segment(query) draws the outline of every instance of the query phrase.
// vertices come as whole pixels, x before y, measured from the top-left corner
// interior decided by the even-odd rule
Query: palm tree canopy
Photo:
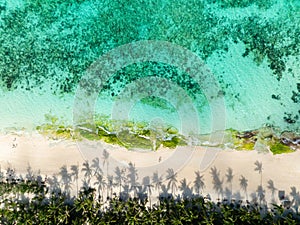
[[[200,171],[195,171],[196,177],[194,181],[194,186],[197,192],[198,192],[205,187],[205,185],[203,175],[200,174]]]
[[[107,185],[105,180],[102,174],[98,173],[95,174],[96,180],[94,183],[94,185],[98,185],[98,189],[99,188],[101,189]]]
[[[270,180],[269,179],[267,188],[273,193],[277,190],[275,187],[273,180]]]
[[[223,188],[223,179],[221,180],[220,176],[220,172],[215,168],[217,167],[213,167],[210,172],[212,176],[213,180],[212,182],[213,184],[213,188],[218,192],[222,192]]]
[[[248,184],[248,180],[242,175],[240,179],[240,186],[245,192],[247,190]]]
[[[101,168],[100,167],[100,161],[98,157],[96,157],[96,158],[92,160],[92,163],[91,168],[93,168],[95,172],[95,174],[99,172],[100,173],[102,174],[103,172]]]
[[[138,175],[137,171],[138,172],[134,164],[130,162],[129,165],[127,177],[133,187],[134,184],[135,186],[138,179]]]
[[[107,178],[107,186],[111,188],[114,186],[115,186],[115,185],[114,181],[113,183],[114,179],[113,175],[108,175]]]
[[[92,175],[92,170],[88,161],[86,161],[83,163],[83,167],[81,171],[85,173],[84,175],[86,179],[87,177],[89,180]]]
[[[71,172],[72,170],[71,175],[74,176],[74,179],[78,179],[79,171],[79,169],[77,165],[71,165]]]
[[[103,161],[103,165],[105,165],[105,163],[109,163],[107,161],[109,157],[110,154],[109,153],[105,148],[103,151],[102,157]]]
[[[115,179],[116,183],[120,184],[126,179],[125,176],[125,170],[120,168],[118,165],[115,169],[115,175],[116,175],[114,179]]]
[[[168,168],[170,169],[167,169],[167,179],[170,179],[177,176],[177,175],[172,168]]]
[[[262,166],[262,162],[260,162],[257,160],[258,161],[254,161],[256,162],[254,163],[256,167],[255,168],[254,170],[260,172],[258,173],[262,173],[263,167]]]
[[[162,176],[159,176],[158,172],[157,171],[153,173],[152,177],[152,181],[154,184],[156,189],[158,189],[160,186],[162,182]]]
[[[169,191],[170,187],[172,190],[173,193],[177,187],[176,182],[177,184],[177,172],[176,174],[172,168],[169,168],[167,171],[167,180],[169,180],[167,187]]]
[[[180,181],[180,190],[184,191],[184,190],[188,189],[190,184],[188,183],[187,182],[186,178],[184,178],[184,179]]]
[[[229,167],[227,170],[226,177],[226,181],[229,183],[231,183],[233,179],[233,177],[234,177],[232,168]]]

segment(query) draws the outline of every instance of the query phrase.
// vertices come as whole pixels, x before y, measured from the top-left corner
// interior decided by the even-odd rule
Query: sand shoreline
[[[165,177],[167,176],[166,170],[173,167],[168,162],[173,162],[178,163],[174,170],[177,175],[177,186],[179,187],[181,181],[185,178],[190,187],[194,186],[195,175],[195,171],[199,171],[203,178],[205,185],[202,192],[205,196],[208,192],[213,199],[229,197],[240,198],[246,201],[247,195],[249,200],[256,194],[261,181],[261,174],[255,170],[255,161],[262,163],[262,185],[267,202],[275,201],[278,202],[278,190],[284,190],[287,196],[291,191],[291,187],[300,188],[300,182],[297,178],[300,173],[300,165],[298,161],[300,155],[299,151],[287,154],[273,155],[270,153],[259,153],[256,151],[238,151],[230,149],[219,150],[214,157],[205,170],[201,170],[200,165],[207,151],[213,150],[212,148],[198,147],[186,151],[188,155],[186,160],[175,158],[184,156],[174,154],[175,150],[165,149],[161,149],[155,152],[133,151],[129,151],[120,147],[102,143],[104,147],[112,158],[126,169],[131,162],[137,169],[137,171],[146,171],[150,173],[145,175],[138,174],[138,182],[142,183],[144,177],[148,176],[151,180],[150,174],[156,172]],[[82,163],[90,157],[80,151],[78,144],[74,141],[68,140],[52,140],[37,133],[31,133],[16,132],[14,133],[0,134],[0,163],[2,171],[12,167],[18,175],[26,173],[28,166],[34,171],[43,175],[59,174],[60,168],[65,165],[68,169],[73,165],[77,165],[81,168]],[[246,191],[241,189],[240,179],[243,175],[248,180]],[[212,168],[215,168],[215,178],[219,179],[219,188],[214,185],[212,173]],[[227,182],[226,174],[230,167],[233,175],[232,182]],[[99,155],[101,169],[105,172],[107,168],[102,161],[102,155]],[[162,183],[167,186],[168,181],[166,177]],[[274,186],[272,195],[272,187],[270,187],[270,179]],[[110,174],[116,168],[110,168]],[[108,167],[114,167],[113,162]],[[173,161],[167,161],[173,159]]]

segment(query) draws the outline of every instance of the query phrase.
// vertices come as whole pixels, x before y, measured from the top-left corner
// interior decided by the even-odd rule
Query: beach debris
[[[295,150],[300,147],[300,136],[296,136],[296,134],[292,132],[286,131],[285,131],[281,133],[280,137],[280,141],[281,143],[290,147]]]
[[[93,133],[94,131],[93,130],[86,127],[81,126],[77,126],[78,129],[89,132]]]
[[[299,149],[300,147],[300,136],[294,132],[288,131],[282,131],[277,127],[267,125],[263,127],[255,130],[241,132],[231,129],[227,130],[232,136],[233,148],[239,150],[256,150],[260,152],[264,152],[266,153],[270,151],[274,154],[289,153]]]
[[[17,141],[16,137],[14,137],[12,145],[12,148],[16,148],[18,145],[19,144],[15,141]]]
[[[236,137],[242,139],[249,139],[257,135],[258,131],[256,130],[252,131],[248,131],[242,132],[237,134]]]

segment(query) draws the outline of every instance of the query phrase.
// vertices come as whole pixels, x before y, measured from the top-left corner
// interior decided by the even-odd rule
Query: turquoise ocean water
[[[84,85],[85,79],[92,69],[100,65],[108,54],[125,46],[114,58],[109,65],[117,68],[117,61],[123,59],[131,63],[112,72],[104,79],[97,77],[101,81],[101,85],[96,87],[97,99],[91,103],[91,111],[94,115],[103,114],[115,119],[126,119],[151,123],[171,124],[181,130],[186,126],[194,126],[198,133],[209,133],[215,130],[231,128],[241,130],[257,129],[267,124],[279,127],[283,130],[299,131],[300,119],[300,2],[296,0],[202,0],[187,1],[179,0],[150,1],[96,0],[91,1],[77,0],[0,0],[0,128],[2,132],[8,129],[23,129],[31,131],[46,122],[45,115],[51,115],[58,118],[59,122],[66,125],[73,125],[73,113],[86,110],[75,104],[80,84],[88,90],[88,84]],[[203,71],[201,77],[193,76],[181,66],[169,64],[153,51],[153,60],[139,60],[131,55],[130,44],[135,43],[135,47],[147,42],[152,43],[164,43],[159,50],[164,50],[171,46],[174,52],[183,49],[197,58],[202,63],[198,70]],[[193,66],[196,62],[174,54],[174,61],[178,60],[179,64]],[[139,54],[152,54],[144,51],[141,47]],[[212,92],[217,95],[212,98],[208,93]],[[206,79],[214,81],[213,85]]]

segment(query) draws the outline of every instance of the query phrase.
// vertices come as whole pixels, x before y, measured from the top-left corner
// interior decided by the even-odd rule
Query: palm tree
[[[3,182],[4,174],[1,170],[1,164],[0,167],[0,183],[2,183]]]
[[[185,177],[184,179],[180,181],[180,185],[179,189],[183,192],[182,193],[183,198],[191,198],[192,196],[193,191],[192,188],[191,189],[189,185],[191,184],[187,183],[187,181]]]
[[[139,185],[137,179],[138,181],[138,177],[137,170],[134,164],[130,162],[129,165],[128,172],[127,176],[130,187],[130,191],[131,190],[137,191],[135,190],[137,189],[134,187]]]
[[[146,185],[148,189],[147,188],[147,192],[149,196],[149,203],[151,208],[152,204],[151,201],[152,189],[153,185],[149,183],[149,184]]]
[[[228,168],[227,171],[226,175],[226,179],[227,183],[230,183],[230,198],[232,195],[232,183],[233,177],[234,177],[232,168]]]
[[[92,160],[92,163],[91,168],[95,169],[94,170],[94,175],[98,173],[99,172],[101,174],[103,174],[103,172],[101,168],[100,167],[100,161],[98,157],[96,157],[96,158]]]
[[[114,183],[113,181],[114,179],[112,175],[108,175],[107,178],[107,198],[109,195],[109,190],[110,192],[110,199],[112,196]]]
[[[161,186],[162,182],[162,178],[163,180],[162,176],[159,176],[157,170],[152,176],[152,181],[154,185],[156,190],[158,191]]]
[[[165,184],[162,184],[161,187],[161,191],[163,192],[159,193],[159,197],[160,201],[162,199],[170,199],[168,198],[172,197],[172,193],[171,195],[168,191],[168,189]]]
[[[65,165],[60,168],[59,176],[60,174],[61,178],[61,182],[62,182],[64,187],[64,191],[67,193],[69,193],[71,188],[71,174],[69,174],[67,169],[66,165]]]
[[[213,179],[212,184],[213,182],[213,187],[217,193],[218,193],[218,197],[220,197],[219,195],[222,194],[223,194],[223,186],[222,188],[223,182],[223,178],[221,181],[220,176],[220,172],[215,168],[217,167],[213,167],[210,172],[212,176]]]
[[[257,189],[258,196],[260,203],[261,206],[261,202],[265,200],[265,191],[261,185],[259,185]]]
[[[269,179],[267,188],[271,191],[272,197],[272,201],[275,202],[274,195],[275,195],[275,191],[277,190],[275,187],[274,183],[271,179],[270,181]]]
[[[256,166],[254,170],[257,171],[259,171],[257,172],[261,175],[260,184],[261,188],[262,186],[262,170],[263,172],[262,162],[259,162],[258,160],[254,163],[255,165]]]
[[[240,179],[239,178],[240,184],[241,189],[245,192],[246,196],[246,200],[248,200],[247,188],[248,186],[248,180],[242,175]]]
[[[142,180],[142,184],[143,188],[142,186],[142,192],[147,192],[148,187],[150,184],[150,177],[148,176],[145,176],[145,178],[144,176]]]
[[[89,184],[90,182],[90,180],[92,176],[92,170],[90,166],[88,161],[85,161],[83,164],[83,169],[82,167],[81,171],[84,172],[85,181]]]
[[[12,183],[15,179],[16,176],[15,171],[15,170],[10,168],[9,166],[6,172],[6,180],[8,183]]]
[[[196,177],[194,181],[194,187],[198,195],[200,195],[201,192],[202,194],[203,189],[205,186],[203,175],[200,174],[200,171],[195,171]]]
[[[50,176],[47,180],[48,183],[50,188],[50,193],[57,193],[61,192],[60,184],[56,176],[53,175],[50,179]]]
[[[79,192],[78,187],[79,189],[78,185],[79,171],[79,166],[77,165],[71,165],[71,169],[72,173],[71,171],[71,176],[73,176],[73,180],[76,181],[76,197],[78,194],[78,190]]]
[[[26,176],[25,176],[27,180],[32,181],[34,180],[34,174],[30,165],[28,164],[26,171],[27,170]]]
[[[96,184],[98,191],[98,196],[100,200],[101,197],[101,193],[103,193],[103,190],[106,186],[107,185],[105,180],[103,176],[100,172],[98,172],[95,174],[96,180],[94,183],[95,186]]]
[[[81,189],[81,193],[87,191],[85,190],[89,190],[91,187],[90,186],[90,182],[87,182],[86,177],[85,177],[82,183]]]
[[[115,169],[115,176],[116,174],[115,178],[116,184],[118,184],[120,189],[119,190],[119,194],[121,194],[122,190],[121,191],[123,183],[123,181],[124,183],[126,179],[125,176],[125,171],[127,170],[123,169],[120,169],[120,168],[118,165]]]
[[[293,198],[292,203],[293,201],[294,208],[297,214],[298,214],[299,207],[300,201],[300,195],[298,191],[297,193],[296,187],[291,187],[291,192],[290,194]]]
[[[167,180],[169,180],[168,183],[167,188],[169,191],[171,187],[172,195],[173,193],[174,195],[177,188],[177,184],[176,186],[177,180],[177,172],[176,174],[172,168],[169,168],[167,171]]]
[[[150,206],[151,206],[151,202],[152,188],[153,186],[150,182],[150,178],[151,177],[147,176],[143,178],[142,184],[144,187],[142,191],[140,192],[145,193],[147,193],[149,201]]]
[[[106,173],[107,177],[108,175],[109,162],[108,158],[109,160],[109,152],[105,149],[104,148],[102,156],[103,162],[103,167],[104,167],[106,163],[106,171],[107,169]]]

